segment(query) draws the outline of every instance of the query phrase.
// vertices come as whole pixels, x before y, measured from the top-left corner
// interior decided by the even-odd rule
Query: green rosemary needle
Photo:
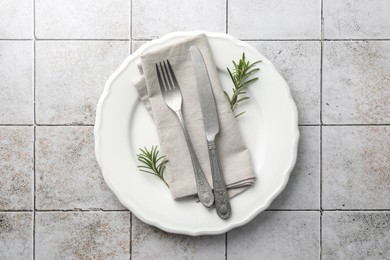
[[[260,69],[254,66],[260,62],[260,60],[253,63],[248,62],[245,57],[245,53],[243,51],[242,57],[238,63],[232,61],[234,67],[232,71],[228,68],[226,68],[233,82],[234,88],[232,89],[233,93],[231,97],[229,95],[225,90],[224,93],[228,100],[233,113],[236,108],[238,104],[250,98],[251,97],[244,95],[246,94],[245,90],[251,82],[252,83],[258,79],[257,77],[253,78],[249,78]],[[245,111],[235,115],[236,118],[245,113]]]
[[[136,166],[138,167],[140,171],[154,175],[158,177],[164,182],[167,187],[169,187],[168,183],[166,182],[164,178],[164,174],[165,166],[168,161],[165,156],[159,156],[159,152],[158,147],[156,144],[154,147],[153,145],[150,151],[145,147],[142,149],[143,148],[139,148],[140,152],[137,155],[138,161],[144,165],[140,165]]]

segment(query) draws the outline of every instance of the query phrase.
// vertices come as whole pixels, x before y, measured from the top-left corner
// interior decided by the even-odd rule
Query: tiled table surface
[[[229,0],[169,0],[165,1],[149,0],[1,0],[0,5],[0,259],[58,259],[67,257],[75,259],[97,258],[104,259],[258,259],[390,259],[390,0],[288,0],[271,1]],[[273,62],[288,82],[298,106],[301,135],[298,161],[287,187],[270,208],[247,225],[218,236],[191,237],[168,234],[142,223],[121,205],[105,184],[94,158],[93,128],[96,104],[107,78],[129,54],[144,42],[174,31],[196,29],[224,32],[249,42]]]

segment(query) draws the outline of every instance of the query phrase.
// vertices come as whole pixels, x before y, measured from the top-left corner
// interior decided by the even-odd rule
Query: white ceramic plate
[[[296,160],[299,135],[296,106],[291,96],[288,85],[270,62],[250,45],[225,34],[204,32],[208,38],[216,64],[219,70],[222,85],[231,90],[231,81],[226,72],[226,67],[232,67],[231,60],[238,60],[244,51],[249,61],[263,60],[260,64],[259,80],[249,87],[248,93],[251,99],[240,107],[247,113],[237,119],[243,138],[251,154],[257,176],[254,187],[231,200],[232,216],[228,221],[219,218],[214,210],[208,210],[192,200],[177,201],[173,200],[168,189],[157,177],[137,171],[136,155],[138,148],[158,144],[157,134],[151,118],[139,100],[132,82],[139,74],[137,67],[140,53],[146,50],[158,48],[177,39],[201,32],[182,32],[169,34],[161,38],[147,43],[126,59],[109,79],[98,104],[95,127],[95,152],[105,180],[121,202],[125,206],[141,220],[168,232],[191,235],[220,234],[246,223],[268,207],[285,186]]]

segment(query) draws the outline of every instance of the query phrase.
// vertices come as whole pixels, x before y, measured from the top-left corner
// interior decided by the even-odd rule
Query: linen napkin
[[[202,53],[208,70],[216,102],[220,126],[220,131],[216,138],[217,151],[220,161],[221,168],[230,197],[237,195],[253,185],[255,177],[249,153],[243,142],[233,113],[223,91],[208,43],[207,38],[203,33],[183,40],[179,40],[167,46],[141,54],[141,63],[139,67],[141,75],[134,83],[140,98],[153,119],[157,130],[162,154],[166,155],[168,161],[164,174],[165,179],[169,185],[173,198],[176,199],[197,194],[195,178],[190,156],[182,130],[174,112],[165,104],[160,89],[156,72],[155,63],[168,59],[172,66],[181,90],[183,99],[182,106],[182,112],[196,154],[208,181],[212,188],[212,178],[207,145],[202,117],[201,107],[199,102],[195,75],[193,69],[189,48],[193,45],[198,47]]]

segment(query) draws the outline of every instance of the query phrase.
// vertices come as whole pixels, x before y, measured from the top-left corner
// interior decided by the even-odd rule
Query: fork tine
[[[161,62],[159,62],[159,68],[161,75],[160,73],[162,80],[163,84],[166,92],[167,90],[168,92],[169,88],[166,82],[165,74],[164,69]]]
[[[171,65],[169,61],[170,60],[167,60],[168,66],[170,73],[170,74],[172,78],[174,87],[179,88],[179,85],[176,78]]]
[[[156,70],[159,83],[160,87],[160,89],[163,93],[163,91],[167,91],[165,84],[163,82],[161,75],[161,73],[158,67],[158,65],[156,62],[155,67],[156,65]]]
[[[164,67],[163,64],[163,62],[160,62],[159,64],[160,66],[161,74],[165,87],[166,91],[172,90],[171,89],[171,88],[168,81],[167,80],[167,72]]]
[[[169,89],[174,89],[175,87],[172,81],[172,70],[168,70],[167,67],[165,60],[164,62],[163,60],[164,70],[165,70],[167,74],[166,74],[169,87],[171,88]],[[169,61],[167,60],[168,63]]]

